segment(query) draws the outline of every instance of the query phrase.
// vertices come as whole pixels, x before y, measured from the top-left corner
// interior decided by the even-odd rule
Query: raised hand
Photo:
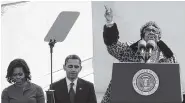
[[[107,7],[107,6],[104,5],[105,9],[106,10],[104,15],[106,19],[107,23],[108,23],[112,22],[113,18],[113,16],[112,9]]]

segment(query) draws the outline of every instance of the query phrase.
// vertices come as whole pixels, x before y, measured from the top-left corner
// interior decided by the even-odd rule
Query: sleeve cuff
[[[110,21],[112,22],[107,23],[109,22],[106,23],[106,27],[110,27],[109,28],[113,26],[114,22],[115,21]]]

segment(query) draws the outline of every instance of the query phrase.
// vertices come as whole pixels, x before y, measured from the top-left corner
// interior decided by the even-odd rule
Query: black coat
[[[93,84],[89,82],[82,79],[78,78],[76,90],[75,101],[75,103],[97,103],[95,92]],[[53,82],[52,89],[56,91],[54,91],[55,103],[70,103],[69,95],[67,87],[66,79],[64,79],[66,78],[62,79],[54,83]]]

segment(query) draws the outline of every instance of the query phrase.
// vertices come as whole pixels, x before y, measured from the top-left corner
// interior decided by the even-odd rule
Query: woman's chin
[[[22,85],[22,82],[17,82],[14,84],[18,85]]]

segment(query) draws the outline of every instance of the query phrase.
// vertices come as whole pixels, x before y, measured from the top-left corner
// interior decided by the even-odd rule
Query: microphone
[[[143,60],[146,61],[145,57],[146,51],[145,52],[146,48],[146,41],[144,40],[140,40],[138,43],[138,49],[140,52],[140,54]]]
[[[141,55],[143,55],[144,56],[146,48],[146,41],[144,40],[140,40],[138,43],[138,50],[140,51]]]
[[[149,55],[150,58],[152,52],[156,46],[156,44],[154,40],[149,40],[147,43],[146,48]]]

